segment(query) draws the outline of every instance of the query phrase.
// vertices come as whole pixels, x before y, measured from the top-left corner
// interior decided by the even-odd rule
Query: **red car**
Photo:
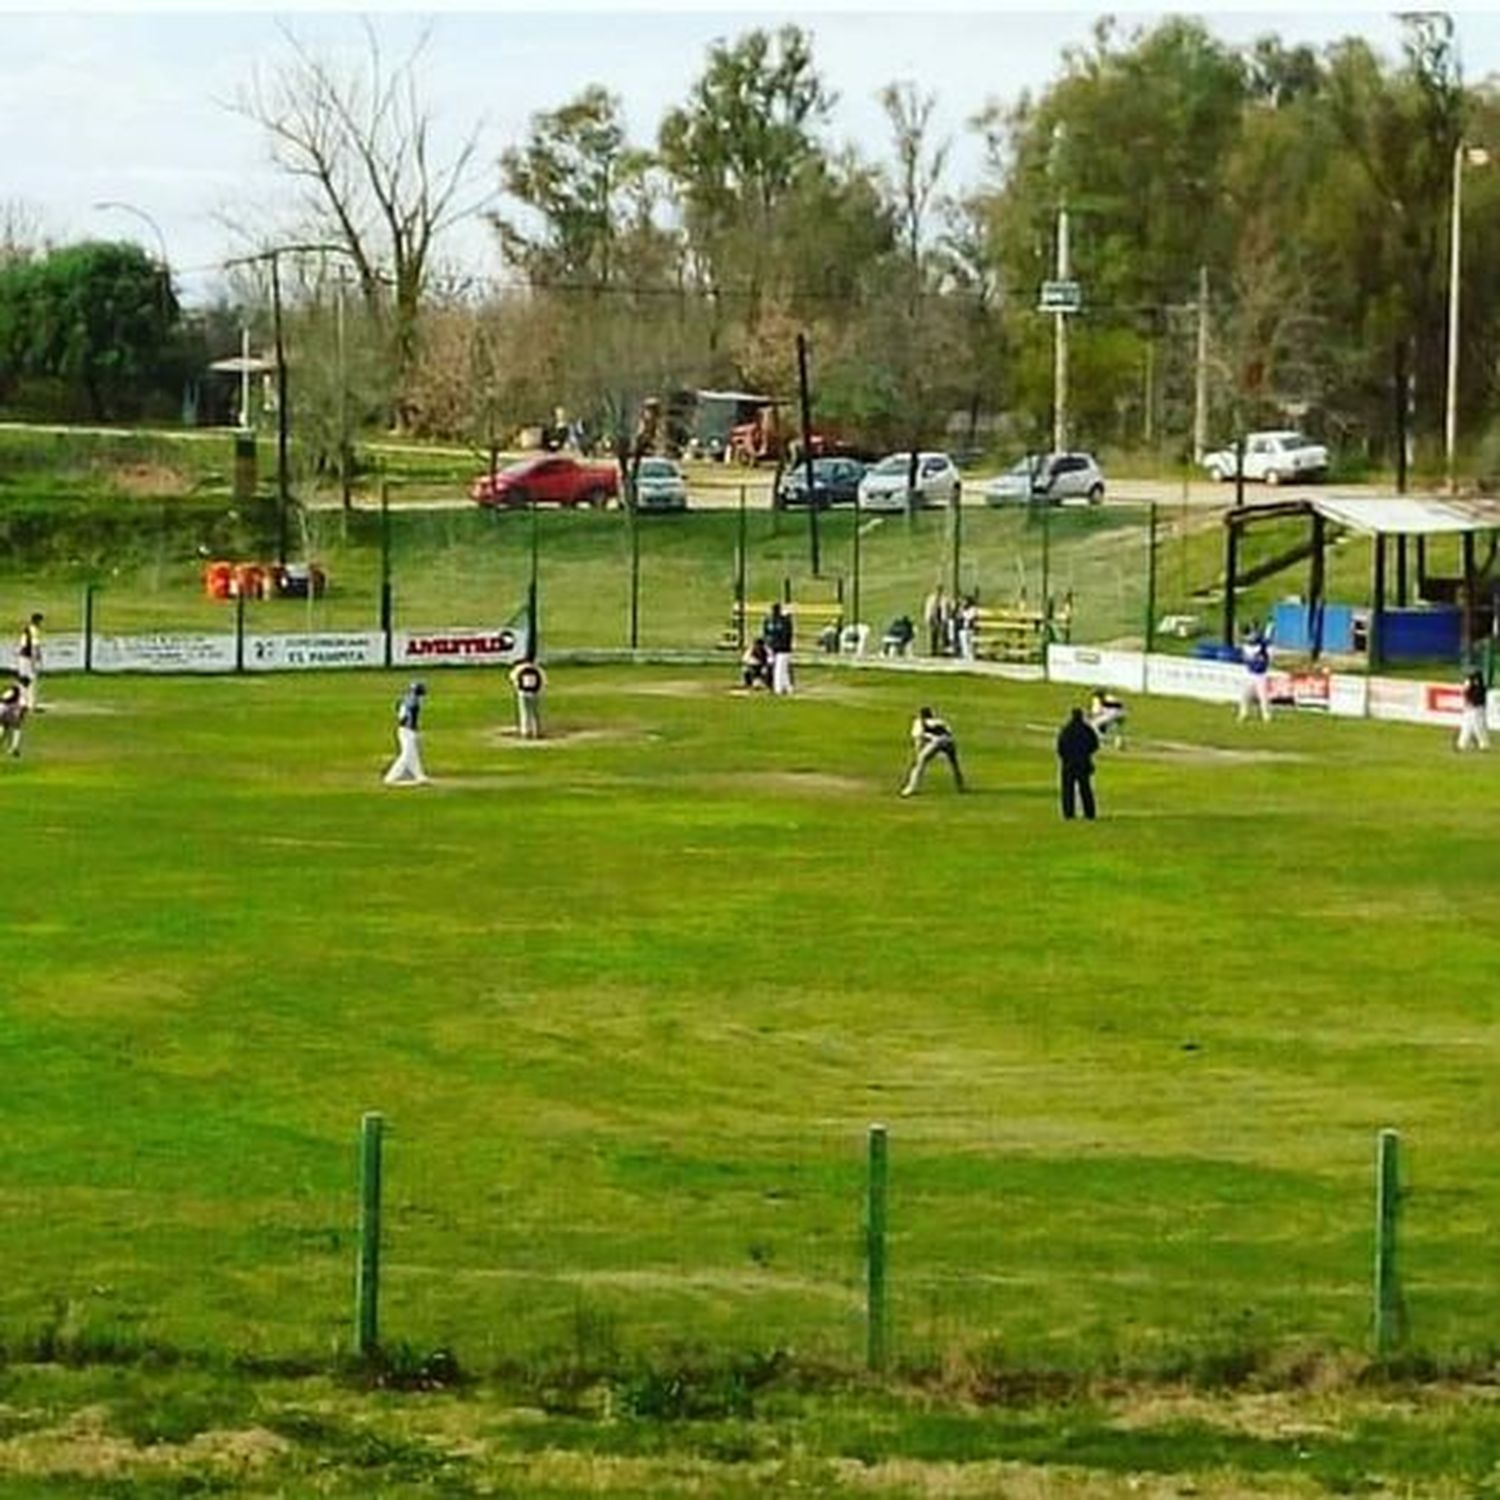
[[[604,506],[619,498],[618,472],[613,465],[587,463],[566,455],[547,454],[530,458],[509,466],[495,475],[485,474],[474,480],[470,490],[471,498],[481,505],[497,507],[523,507],[531,503],[560,505],[565,507]]]

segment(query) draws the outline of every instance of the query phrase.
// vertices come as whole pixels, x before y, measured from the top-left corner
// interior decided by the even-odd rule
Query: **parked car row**
[[[963,480],[952,458],[944,452],[922,451],[916,455],[915,474],[910,451],[892,453],[870,466],[848,456],[819,455],[808,465],[797,463],[781,473],[775,503],[786,507],[854,505],[876,512],[899,512],[905,510],[909,484],[919,507],[944,507],[960,500]],[[621,502],[621,475],[614,464],[551,453],[531,457],[475,479],[469,493],[478,504],[499,508],[551,503],[568,508],[600,507]],[[1106,492],[1105,477],[1094,455],[1082,452],[1028,454],[983,488],[988,505],[1102,503]],[[1215,481],[1230,482],[1242,467],[1244,479],[1274,485],[1325,479],[1329,463],[1328,449],[1291,428],[1248,433],[1242,443],[1205,454],[1202,466]],[[654,456],[642,459],[637,476],[638,508],[644,512],[680,512],[688,507],[687,483],[676,460]]]
[[[909,451],[892,453],[871,466],[848,457],[826,456],[812,459],[810,489],[808,465],[793,465],[782,474],[777,491],[777,503],[785,507],[853,505],[877,512],[900,512],[906,508],[909,485],[919,507],[945,507],[960,500],[963,479],[949,454],[930,450],[917,452],[915,464]],[[597,507],[620,503],[622,480],[617,466],[561,454],[541,454],[476,478],[469,493],[479,505],[495,508],[520,508],[533,504],[568,508]],[[1076,498],[1097,504],[1104,496],[1104,478],[1095,460],[1087,454],[1030,455],[986,487],[985,496],[990,505],[1043,500],[1053,504]],[[673,459],[653,456],[642,460],[636,477],[638,506],[641,511],[681,511],[688,507],[687,484],[679,464]]]
[[[818,508],[855,503],[872,511],[904,511],[912,465],[909,451],[889,455],[871,466],[847,457],[815,458],[812,462],[812,501]],[[945,453],[920,452],[917,457],[915,488],[916,504],[923,507],[946,506],[960,496],[962,479],[952,459]],[[799,464],[785,470],[777,489],[777,502],[784,507],[801,507],[809,503],[807,466]]]

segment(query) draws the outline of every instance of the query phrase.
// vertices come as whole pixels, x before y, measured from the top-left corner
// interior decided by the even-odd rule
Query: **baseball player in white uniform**
[[[421,758],[420,718],[426,695],[425,683],[414,680],[398,701],[396,718],[397,756],[384,775],[385,785],[426,784],[430,779],[425,773]]]

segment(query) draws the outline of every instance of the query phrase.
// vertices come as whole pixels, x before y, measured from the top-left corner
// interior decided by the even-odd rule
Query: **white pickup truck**
[[[1284,482],[1317,481],[1327,476],[1328,452],[1325,446],[1315,443],[1299,432],[1290,429],[1247,433],[1244,443],[1244,479],[1275,485]],[[1202,464],[1213,479],[1222,482],[1234,480],[1236,472],[1236,449],[1232,446],[1205,454]]]

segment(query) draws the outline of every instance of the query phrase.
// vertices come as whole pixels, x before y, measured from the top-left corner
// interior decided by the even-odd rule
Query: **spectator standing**
[[[1099,748],[1099,737],[1087,722],[1082,708],[1075,707],[1057,737],[1056,748],[1060,766],[1061,813],[1065,820],[1074,820],[1076,803],[1081,802],[1084,819],[1092,821],[1096,816],[1096,805],[1092,787],[1093,759]]]
[[[778,601],[772,603],[769,613],[763,623],[762,634],[771,656],[773,694],[782,696],[791,695],[794,690],[792,676],[793,621]]]
[[[975,660],[979,614],[979,608],[976,600],[972,595],[966,597],[957,611],[956,619],[958,647],[958,654],[963,660],[971,661]]]
[[[426,696],[425,683],[414,680],[398,701],[396,717],[397,756],[384,775],[385,785],[412,784],[426,784],[430,778],[425,774],[421,757],[420,719]]]
[[[923,605],[923,618],[928,634],[928,655],[935,656],[942,654],[944,629],[947,612],[947,601],[942,587],[938,585],[928,594]]]
[[[516,664],[509,675],[515,693],[518,717],[518,733],[522,739],[536,740],[541,737],[539,710],[541,697],[546,685],[545,673],[537,661],[527,659]]]
[[[910,733],[913,744],[914,758],[900,793],[903,798],[916,794],[927,765],[934,758],[940,755],[947,759],[953,774],[956,790],[965,791],[965,785],[958,758],[955,738],[950,727],[927,706],[922,706],[912,722]]]
[[[1482,671],[1475,670],[1469,673],[1464,684],[1460,728],[1455,747],[1459,751],[1474,748],[1488,751],[1489,741],[1486,719],[1488,689]]]

